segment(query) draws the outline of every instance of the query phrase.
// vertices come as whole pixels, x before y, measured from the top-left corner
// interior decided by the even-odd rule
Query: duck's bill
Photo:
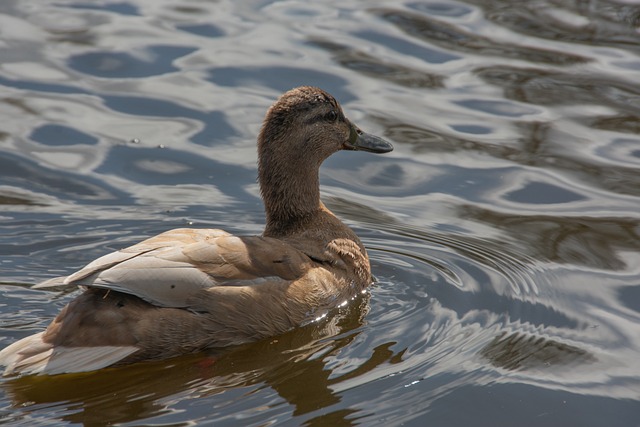
[[[386,153],[392,151],[393,147],[390,143],[379,137],[363,132],[355,126],[352,125],[349,141],[345,143],[343,148],[347,150],[352,150],[365,151],[375,153]]]

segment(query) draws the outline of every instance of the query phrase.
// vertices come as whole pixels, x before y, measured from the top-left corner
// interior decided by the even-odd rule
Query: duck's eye
[[[331,110],[325,115],[325,119],[330,122],[334,122],[338,119],[338,115],[336,111],[335,110]]]

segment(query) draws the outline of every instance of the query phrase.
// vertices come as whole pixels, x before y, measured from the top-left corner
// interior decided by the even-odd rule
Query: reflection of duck
[[[0,352],[0,364],[7,366],[5,373],[57,373],[86,371],[143,360],[165,358],[209,348],[244,343],[283,332],[324,314],[326,310],[357,294],[372,282],[369,261],[364,247],[356,235],[324,206],[319,198],[318,170],[322,162],[333,153],[342,149],[383,153],[393,150],[389,142],[364,133],[348,121],[334,98],[318,88],[300,87],[284,94],[268,111],[258,139],[259,180],[266,211],[266,226],[263,236],[237,237],[220,230],[178,229],[169,231],[117,252],[101,257],[70,276],[45,283],[43,287],[64,284],[84,286],[87,290],[67,305],[45,331],[17,342]]]

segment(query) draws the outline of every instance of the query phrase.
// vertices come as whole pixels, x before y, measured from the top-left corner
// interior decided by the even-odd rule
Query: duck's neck
[[[314,260],[332,265],[343,265],[351,279],[364,288],[372,282],[368,257],[365,249],[357,235],[321,203],[319,188],[319,164],[314,164],[312,160],[293,156],[272,157],[267,153],[261,153],[259,163],[259,182],[266,212],[266,225],[263,236],[278,238],[299,249]]]
[[[265,236],[276,236],[293,232],[296,228],[301,227],[321,211],[319,184],[319,165],[315,165],[307,159],[299,158],[279,161],[275,156],[261,155],[259,163],[259,182],[262,196],[265,204],[266,220]]]

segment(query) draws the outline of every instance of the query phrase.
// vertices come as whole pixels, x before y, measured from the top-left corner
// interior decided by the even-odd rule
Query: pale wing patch
[[[25,338],[10,345],[0,352],[0,365],[5,366],[4,376],[16,373],[28,375],[33,374],[46,374],[50,375],[75,372],[82,372],[95,370],[110,366],[140,349],[132,346],[69,347],[54,347],[50,344],[42,341],[43,332]]]
[[[187,300],[195,293],[203,289],[217,285],[213,278],[187,262],[179,262],[147,256],[142,256],[127,260],[109,269],[99,272],[95,275],[76,282],[79,285],[104,288],[135,295],[157,306],[172,307],[178,308],[187,306]]]
[[[144,252],[129,253],[121,251],[117,251],[103,256],[93,261],[78,271],[72,274],[65,279],[65,284],[69,284],[74,283],[96,273],[110,268],[129,259],[136,257],[144,253]]]
[[[65,284],[71,284],[99,272],[113,267],[127,260],[153,252],[176,249],[187,246],[194,243],[205,242],[210,242],[217,238],[231,235],[223,230],[215,229],[183,229],[170,230],[145,240],[139,243],[115,252],[110,253],[98,258],[87,265],[80,270],[63,279]],[[54,278],[35,286],[38,287],[54,287],[59,286],[60,278]]]
[[[78,372],[87,372],[105,368],[114,364],[141,349],[137,347],[129,346],[124,347],[114,346],[80,347],[69,347],[57,346],[52,349],[49,358],[43,366],[39,364],[43,368],[36,373],[51,375]]]

